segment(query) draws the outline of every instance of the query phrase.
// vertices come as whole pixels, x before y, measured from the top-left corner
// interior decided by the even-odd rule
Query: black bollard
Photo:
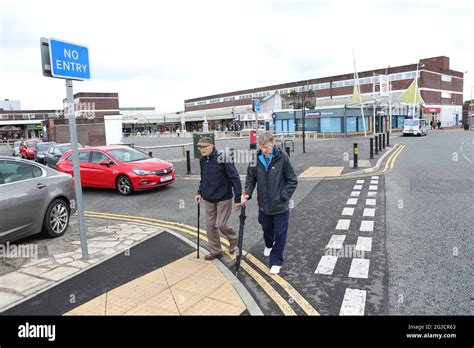
[[[353,143],[353,168],[358,168],[358,145],[357,143]]]
[[[372,138],[370,138],[370,159],[373,159],[374,157],[374,139]]]
[[[290,147],[285,147],[285,150],[288,155],[289,158],[290,156]]]
[[[379,134],[378,136],[379,140],[378,138],[379,151],[382,151],[382,143],[381,134]]]
[[[378,137],[379,136],[375,135],[375,155],[378,155]]]
[[[154,152],[150,151],[148,153],[150,158],[151,157],[152,158],[153,157],[153,153]]]
[[[389,134],[391,133],[387,132],[386,134],[387,142],[387,148],[389,145],[389,136],[390,138]]]
[[[186,150],[186,155],[187,169],[187,173],[185,174],[191,174],[191,169],[190,154],[190,150]]]
[[[385,148],[385,133],[383,133],[382,136],[382,146],[384,150]]]

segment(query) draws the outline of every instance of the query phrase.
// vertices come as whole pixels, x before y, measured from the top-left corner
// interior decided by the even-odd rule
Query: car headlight
[[[135,174],[140,175],[147,175],[154,174],[150,171],[148,171],[137,168],[134,168],[132,169]]]

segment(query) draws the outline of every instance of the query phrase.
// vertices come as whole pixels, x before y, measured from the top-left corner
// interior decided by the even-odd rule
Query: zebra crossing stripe
[[[362,180],[357,180],[356,183],[358,184],[362,184],[366,181]]]
[[[340,311],[339,315],[364,315],[366,298],[366,290],[353,289],[347,288],[345,292],[342,305]]]
[[[349,207],[345,207],[343,210],[342,215],[345,216],[352,216],[354,212],[354,208]]]
[[[369,191],[368,193],[368,197],[376,197],[377,193],[377,191]]]
[[[360,195],[360,191],[352,191],[350,195],[352,197],[359,197]]]
[[[363,186],[364,185],[354,185],[353,190],[361,190]]]
[[[356,205],[358,200],[357,198],[349,198],[346,204],[349,205]]]
[[[367,279],[368,277],[369,270],[370,264],[370,260],[368,259],[354,258],[352,261],[349,273],[349,277],[354,278],[360,278]]]
[[[375,208],[364,208],[363,215],[365,217],[374,217],[375,215]]]
[[[371,252],[372,242],[372,237],[365,237],[359,236],[357,240],[357,243],[355,249],[357,251]]]
[[[339,219],[336,228],[338,230],[348,230],[350,225],[351,220],[349,219]]]
[[[364,220],[362,222],[361,220],[361,225],[359,231],[366,232],[373,232],[374,226],[374,221],[370,221]]]
[[[326,255],[322,256],[320,261],[314,273],[319,274],[332,275],[334,269],[337,262],[338,257],[329,255]]]
[[[369,185],[369,190],[372,191],[377,191],[378,187],[378,185]]]
[[[346,236],[347,235],[332,235],[330,240],[326,246],[326,248],[333,249],[342,249],[344,240],[345,240]]]

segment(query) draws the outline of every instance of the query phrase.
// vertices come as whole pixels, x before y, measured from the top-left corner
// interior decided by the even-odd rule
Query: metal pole
[[[82,258],[86,260],[89,259],[87,241],[87,228],[85,224],[83,203],[80,172],[79,163],[77,141],[76,124],[74,108],[73,84],[71,79],[66,79],[67,101],[68,108],[67,108],[70,138],[72,154],[72,158],[75,188],[76,201],[76,205],[78,216],[78,220],[82,254]]]
[[[288,155],[289,158],[290,156],[290,147],[285,147],[285,150]]]
[[[370,138],[370,159],[371,159],[375,158],[373,157],[374,155],[374,139],[372,138]]]
[[[378,139],[379,151],[382,151],[382,143],[381,134],[378,134]]]
[[[303,139],[303,153],[305,153],[305,97],[304,86],[303,89],[303,100],[302,111],[302,115]]]
[[[375,155],[378,155],[378,147],[379,149],[378,144],[378,137],[376,134],[374,138],[375,140]]]
[[[353,164],[353,169],[358,168],[358,143],[353,143],[353,159],[354,157]]]
[[[388,148],[389,145],[389,142],[390,134],[391,133],[387,132],[386,136],[387,142],[386,144]]]
[[[382,136],[382,146],[384,150],[385,148],[385,133],[383,133]]]
[[[187,173],[185,174],[191,174],[191,169],[190,154],[190,150],[186,150],[186,157],[187,169]]]
[[[198,229],[197,236],[197,257],[199,260],[200,256],[200,203],[198,203],[197,206],[197,231]]]

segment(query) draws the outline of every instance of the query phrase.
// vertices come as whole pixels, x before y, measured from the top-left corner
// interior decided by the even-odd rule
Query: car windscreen
[[[417,120],[405,120],[404,123],[405,126],[419,126],[419,121]]]
[[[37,141],[27,141],[26,144],[28,147],[36,147],[39,142]]]
[[[151,158],[150,157],[143,153],[134,149],[130,148],[120,148],[122,149],[117,149],[109,150],[108,153],[119,161],[122,162],[130,162],[143,160]]]
[[[36,147],[38,147],[38,151],[47,151],[52,144],[40,144]]]

